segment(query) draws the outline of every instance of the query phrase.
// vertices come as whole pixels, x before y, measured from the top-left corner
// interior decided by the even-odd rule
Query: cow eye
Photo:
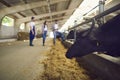
[[[93,40],[90,42],[94,45],[99,46],[99,44],[97,40]]]
[[[99,44],[101,43],[97,42],[97,46],[101,45]]]

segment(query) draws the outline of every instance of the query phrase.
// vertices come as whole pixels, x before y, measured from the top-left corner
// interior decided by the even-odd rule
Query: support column
[[[99,0],[99,14],[103,12],[104,12],[104,8],[105,0]],[[102,25],[105,21],[105,18],[103,16],[100,20],[100,21]]]
[[[26,32],[29,32],[30,31],[30,27],[29,22],[27,22],[25,28],[26,26]]]
[[[19,31],[20,26],[21,22],[18,22],[16,19],[15,21],[14,30],[14,34],[16,38],[17,36],[17,34]]]
[[[24,23],[25,25],[24,29],[25,27],[24,31],[25,29],[25,32],[29,32],[29,31],[28,27],[29,23]]]
[[[27,26],[25,22],[24,25],[24,32],[27,32]]]
[[[99,13],[100,13],[104,12],[104,8],[105,0],[99,0]]]
[[[76,28],[74,28],[74,43],[76,40]],[[76,21],[77,23],[76,19],[74,22],[74,26],[78,25],[77,24]]]
[[[0,28],[1,30],[2,20],[3,19],[5,15],[0,14]]]
[[[2,23],[2,19],[3,19],[5,15],[0,14],[0,39],[2,35],[1,32]]]

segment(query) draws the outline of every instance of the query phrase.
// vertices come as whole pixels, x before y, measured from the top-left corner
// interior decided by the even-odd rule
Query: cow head
[[[73,39],[74,37],[74,30],[71,30],[67,36],[67,39]]]
[[[87,37],[82,38],[82,37],[78,39],[77,39],[75,43],[70,47],[66,53],[66,57],[68,58],[79,57],[86,55],[93,52],[97,50],[97,42],[93,40],[91,40]]]

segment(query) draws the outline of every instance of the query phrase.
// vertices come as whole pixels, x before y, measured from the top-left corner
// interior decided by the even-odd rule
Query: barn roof
[[[29,21],[31,16],[35,16],[36,17],[36,21],[42,21],[46,20],[50,21],[59,20],[63,21],[62,23],[63,25],[66,21],[74,12],[81,4],[84,0],[0,0],[0,12],[3,17],[4,14],[4,16],[6,15],[18,20],[18,21],[23,22],[27,22]],[[117,1],[113,1],[116,2],[112,4],[117,4],[115,3],[120,1],[115,0]],[[108,0],[106,1],[110,1],[112,0]],[[111,6],[110,4],[109,6]]]

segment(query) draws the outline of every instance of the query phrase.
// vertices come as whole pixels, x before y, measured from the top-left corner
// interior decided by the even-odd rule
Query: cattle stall
[[[99,20],[100,18],[105,16],[109,14],[120,10],[120,4],[117,5],[99,14],[92,18],[77,25],[70,29],[69,30],[69,31],[79,27],[90,22],[92,22],[91,27],[89,29],[81,31],[78,30],[78,34],[76,33],[77,38],[75,42],[71,42],[69,39],[73,39],[74,37],[74,31],[69,33],[73,34],[62,44],[69,49],[68,50],[66,53],[66,57],[70,59],[74,57],[77,59],[78,63],[82,60],[84,62],[88,65],[87,68],[91,69],[94,73],[100,76],[110,80],[120,80],[120,75],[119,77],[120,71],[120,35],[120,21],[120,16],[119,12],[118,15],[107,21],[106,22],[99,25]],[[94,28],[95,24],[95,23],[97,23],[98,25],[99,26]],[[112,36],[111,37],[111,38],[108,37]],[[90,54],[91,53],[93,54]]]

